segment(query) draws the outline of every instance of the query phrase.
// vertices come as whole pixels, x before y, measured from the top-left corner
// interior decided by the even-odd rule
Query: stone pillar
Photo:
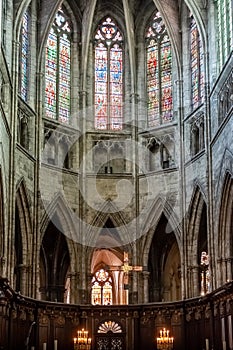
[[[200,294],[199,285],[199,275],[200,271],[199,270],[199,266],[194,266],[192,267],[193,273],[193,280],[192,278],[193,282],[193,296],[198,296]]]
[[[23,295],[27,295],[27,276],[28,268],[27,266],[23,264],[19,264],[17,267],[18,271],[19,271],[20,285],[20,293]]]
[[[148,271],[143,271],[143,299],[143,303],[148,303],[149,301],[149,281],[148,283],[150,272]]]
[[[77,299],[77,292],[76,294],[77,288],[77,282],[78,274],[76,272],[72,272],[69,274],[70,282],[70,303],[73,304],[78,302]]]
[[[232,280],[232,258],[228,258],[226,263],[227,281],[225,282],[230,281]]]

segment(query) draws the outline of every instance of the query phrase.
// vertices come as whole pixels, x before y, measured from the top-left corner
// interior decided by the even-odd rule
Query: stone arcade
[[[233,37],[232,0],[226,0],[31,0],[0,0],[1,14],[0,94],[0,349],[16,350],[73,350],[76,333],[83,329],[92,340],[91,350],[157,350],[157,339],[164,327],[174,339],[174,350],[233,350],[232,308],[233,288],[233,141],[233,58],[232,49]]]

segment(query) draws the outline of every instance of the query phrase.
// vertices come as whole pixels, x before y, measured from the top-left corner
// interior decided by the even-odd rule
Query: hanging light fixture
[[[157,349],[160,350],[171,350],[173,349],[173,345],[174,339],[173,337],[169,337],[169,330],[166,330],[164,327],[163,330],[160,330],[160,335],[161,336],[157,337]]]
[[[74,343],[74,350],[90,350],[91,348],[91,339],[92,338],[88,337],[88,331],[85,331],[84,328],[82,330],[78,330],[77,333],[77,337],[76,337],[73,339]]]

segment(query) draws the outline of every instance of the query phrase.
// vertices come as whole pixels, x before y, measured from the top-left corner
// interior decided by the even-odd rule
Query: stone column
[[[77,288],[77,282],[78,274],[76,272],[72,272],[69,274],[70,282],[70,303],[72,303],[73,304],[78,302],[77,299],[77,292],[76,294]]]
[[[199,266],[194,266],[192,267],[193,273],[192,272],[193,278],[192,277],[193,282],[193,296],[198,296],[200,294],[199,285],[199,275],[200,271],[199,270]]]
[[[27,295],[27,276],[28,268],[27,266],[23,264],[19,264],[17,267],[18,271],[19,269],[20,283],[20,293],[23,295]]]
[[[148,271],[143,271],[143,299],[143,303],[148,303],[149,301],[149,292],[148,294],[149,288],[149,281],[148,283],[150,272]]]

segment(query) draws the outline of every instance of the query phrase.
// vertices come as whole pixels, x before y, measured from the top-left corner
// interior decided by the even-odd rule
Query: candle
[[[226,341],[224,339],[223,344],[223,350],[226,350]]]
[[[57,341],[55,338],[54,343],[54,350],[57,350],[58,339]]]
[[[206,346],[206,350],[209,350],[209,339],[205,339]]]
[[[43,350],[46,350],[47,346],[47,343],[43,343]]]
[[[35,347],[33,346],[32,345],[31,350],[35,350]]]

